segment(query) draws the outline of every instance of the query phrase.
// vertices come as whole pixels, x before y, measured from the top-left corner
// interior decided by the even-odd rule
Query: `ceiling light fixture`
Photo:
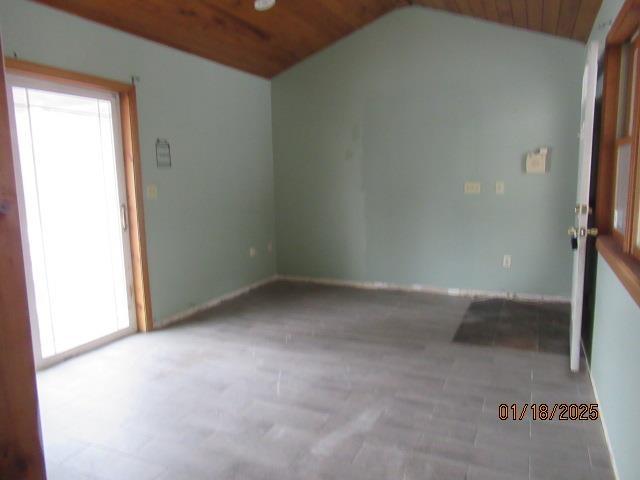
[[[258,11],[264,11],[268,10],[274,6],[276,2],[276,0],[255,0],[254,5],[255,9]]]

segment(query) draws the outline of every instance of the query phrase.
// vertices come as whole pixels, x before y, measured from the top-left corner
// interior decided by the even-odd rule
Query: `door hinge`
[[[583,204],[579,204],[575,206],[574,210],[575,214],[592,214],[592,208],[591,208],[587,205]]]

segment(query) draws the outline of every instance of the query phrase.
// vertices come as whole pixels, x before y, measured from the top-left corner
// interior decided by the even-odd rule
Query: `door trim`
[[[0,65],[0,201],[5,205],[5,213],[0,213],[0,277],[2,281],[0,288],[0,408],[3,426],[0,430],[0,478],[20,478],[26,480],[42,480],[46,479],[42,439],[39,422],[39,411],[33,352],[29,318],[25,273],[24,269],[15,177],[5,81],[4,65]],[[0,41],[0,53],[3,48]]]
[[[135,85],[116,81],[82,73],[62,69],[27,61],[5,57],[5,67],[8,73],[42,79],[74,86],[117,93],[119,99],[121,132],[129,223],[129,230],[137,328],[138,331],[147,332],[153,330],[153,321],[149,280],[143,200],[142,175],[139,142],[136,91]]]
[[[137,331],[136,304],[133,292],[133,282],[132,259],[129,231],[127,227],[122,234],[124,257],[124,269],[126,285],[127,309],[128,326],[83,344],[43,358],[40,331],[42,326],[37,318],[35,288],[31,260],[32,255],[30,242],[24,239],[23,252],[28,252],[24,259],[27,279],[27,288],[29,297],[33,344],[37,370],[43,369],[65,360],[96,348]],[[11,72],[6,75],[7,97],[13,102],[12,87],[35,89],[108,101],[112,108],[113,136],[118,196],[118,208],[127,203],[126,180],[124,170],[123,142],[121,137],[122,129],[120,125],[120,103],[118,94],[112,91],[106,91],[49,80]],[[22,165],[16,167],[17,186],[23,203],[21,211],[23,231],[27,231],[26,214],[26,201],[22,176]],[[18,136],[15,112],[10,111],[10,118],[13,128],[14,158],[20,158],[18,144]],[[22,164],[23,158],[18,163]]]

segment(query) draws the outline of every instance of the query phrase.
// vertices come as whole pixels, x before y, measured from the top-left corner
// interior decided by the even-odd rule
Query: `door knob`
[[[580,232],[579,233],[581,237],[590,236],[596,237],[598,234],[598,229],[596,228],[580,228]]]

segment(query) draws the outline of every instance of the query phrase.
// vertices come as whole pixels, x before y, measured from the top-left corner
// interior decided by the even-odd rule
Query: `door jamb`
[[[0,429],[0,478],[20,478],[26,480],[42,480],[46,478],[34,362],[27,298],[25,272],[22,260],[22,250],[17,203],[17,196],[6,91],[4,65],[0,65],[0,132],[0,201],[3,207],[0,216],[0,249],[0,275],[2,282],[0,289],[0,407],[3,425]],[[0,40],[0,58],[3,49]]]
[[[139,142],[136,91],[135,85],[112,80],[22,60],[6,57],[4,61],[7,72],[88,88],[108,91],[117,93],[119,98],[121,122],[124,165],[129,224],[137,329],[143,333],[153,330],[153,322],[149,281],[143,201],[142,174]]]

